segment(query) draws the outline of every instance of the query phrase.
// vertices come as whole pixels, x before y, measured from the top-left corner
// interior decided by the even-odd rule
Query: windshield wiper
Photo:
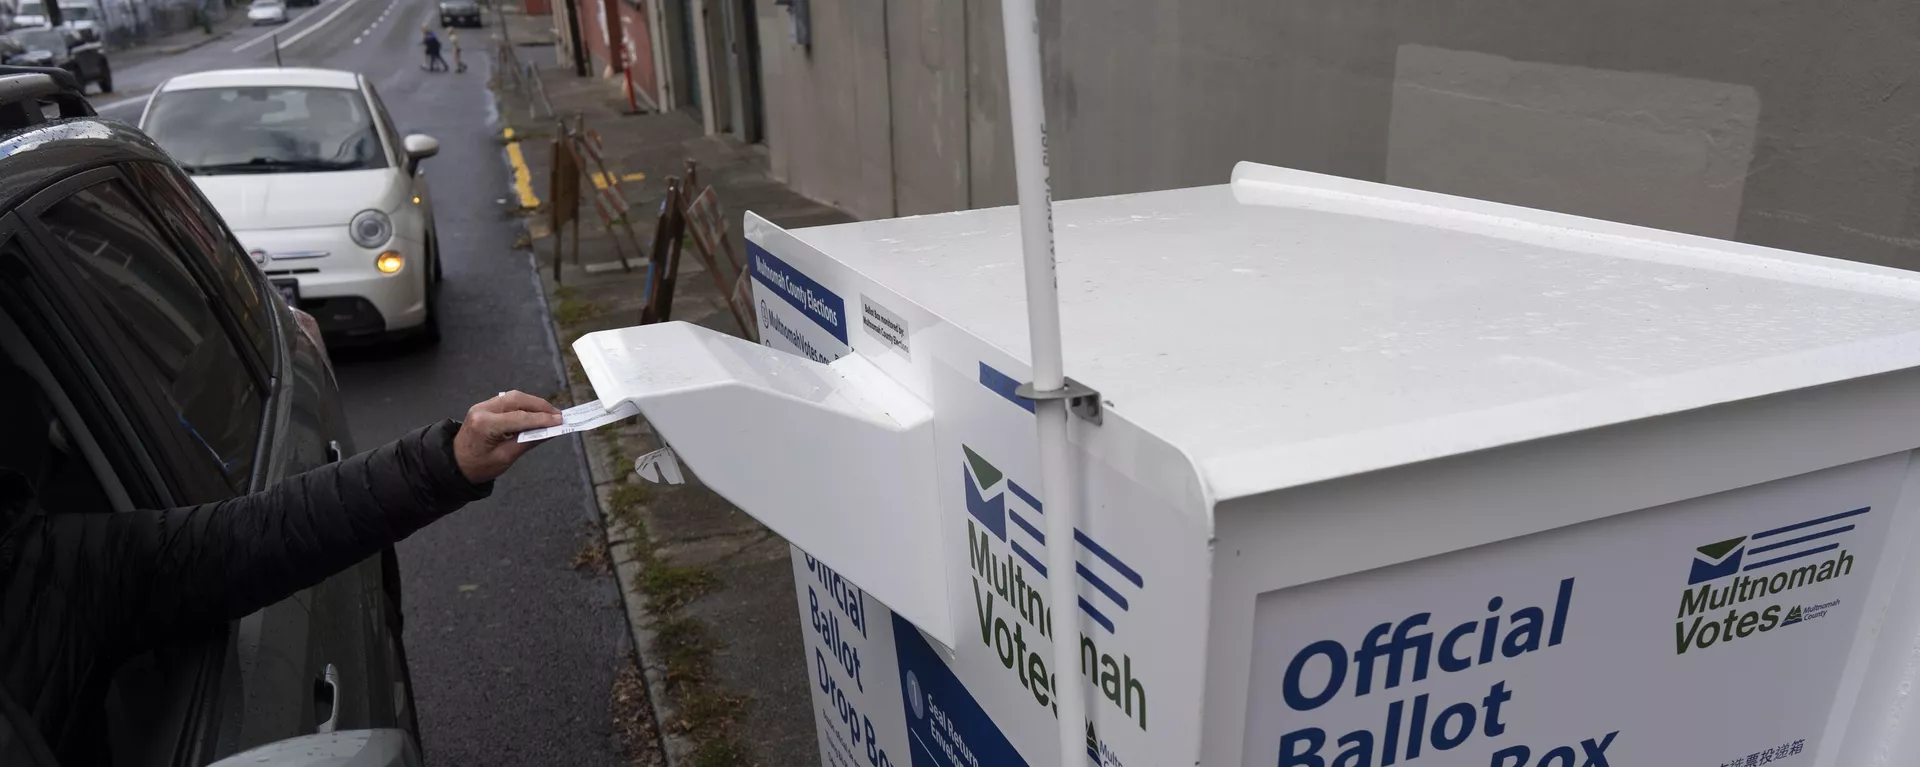
[[[355,164],[334,161],[316,160],[291,160],[257,157],[244,162],[224,163],[182,166],[189,174],[206,174],[299,171],[324,171],[350,169]]]

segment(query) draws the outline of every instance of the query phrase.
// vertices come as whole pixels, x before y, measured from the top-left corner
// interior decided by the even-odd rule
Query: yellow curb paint
[[[507,152],[514,177],[514,185],[518,195],[521,207],[525,209],[536,209],[539,205],[539,201],[533,190],[530,170],[526,162],[518,141],[514,140],[514,131],[510,128],[503,128],[503,137],[507,142]]]
[[[596,189],[605,189],[609,186],[606,175],[596,172],[590,177]],[[644,173],[635,172],[635,173],[620,174],[620,182],[635,182],[644,180],[646,177]]]

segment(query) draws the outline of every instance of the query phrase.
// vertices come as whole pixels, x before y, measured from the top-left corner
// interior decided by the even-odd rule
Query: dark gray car
[[[94,118],[72,82],[49,71],[0,67],[0,376],[10,403],[39,403],[32,415],[8,419],[5,439],[44,441],[34,449],[56,456],[36,489],[63,513],[110,514],[215,501],[244,494],[352,453],[332,371],[312,321],[288,309],[187,177],[144,135],[124,123]],[[85,730],[98,735],[93,763],[122,767],[207,764],[250,749],[244,763],[289,766],[323,764],[328,753],[374,767],[418,764],[417,730],[402,640],[397,564],[390,549],[284,601],[229,624],[213,625],[128,661],[84,696],[96,703]],[[56,110],[69,120],[41,122],[44,113]],[[0,741],[6,741],[7,717],[0,715]]]
[[[442,27],[464,26],[479,27],[483,26],[482,8],[475,0],[441,0],[438,4],[440,19]]]
[[[83,86],[94,83],[102,94],[113,91],[112,69],[103,44],[96,39],[83,41],[69,31],[48,27],[17,29],[0,37],[0,64],[27,66],[56,67],[69,71]]]

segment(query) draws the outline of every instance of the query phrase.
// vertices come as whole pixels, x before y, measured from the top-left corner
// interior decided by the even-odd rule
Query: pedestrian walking
[[[451,50],[453,58],[454,70],[457,73],[464,72],[467,68],[462,58],[460,45],[457,32],[450,30],[449,35],[448,44]]]
[[[441,53],[441,42],[428,25],[422,25],[423,37],[423,44],[426,61],[426,68],[429,72],[440,71],[445,71],[449,68]]]

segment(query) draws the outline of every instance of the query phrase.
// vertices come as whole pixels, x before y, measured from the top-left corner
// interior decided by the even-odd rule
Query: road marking
[[[606,189],[609,184],[607,175],[596,172],[591,175],[592,182],[596,189]],[[618,182],[635,182],[645,180],[645,173],[634,172],[634,173],[619,174]]]
[[[507,153],[513,171],[515,187],[523,209],[532,210],[538,208],[539,201],[533,190],[530,170],[526,162],[518,140],[514,138],[513,128],[503,128],[503,137],[507,142]]]
[[[237,53],[270,40],[284,31],[284,28],[270,30],[266,33],[255,37],[233,48],[231,53]],[[313,11],[303,13],[288,25],[297,24],[311,16]],[[323,24],[332,19],[332,15],[314,25]],[[345,0],[348,5],[356,0]],[[338,10],[333,14],[338,16]]]
[[[150,94],[121,99],[101,105],[95,105],[95,112],[103,112],[116,109],[127,106],[132,106],[145,101],[150,98]]]
[[[233,53],[238,53],[268,40],[278,34],[279,30],[269,30],[269,31],[246,41],[235,47],[230,51]]]
[[[341,7],[316,23],[308,27],[282,43],[283,46],[290,46],[324,26],[352,6],[358,0],[343,0]]]
[[[375,30],[387,17],[396,7],[398,0],[391,0],[388,6],[382,13],[379,18],[375,19],[363,32],[352,41],[353,46],[361,43],[364,38],[372,35]]]

